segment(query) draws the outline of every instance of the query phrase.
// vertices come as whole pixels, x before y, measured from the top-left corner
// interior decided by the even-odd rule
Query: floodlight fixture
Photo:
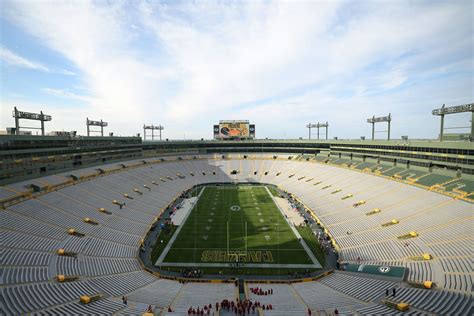
[[[162,130],[164,130],[164,127],[161,125],[145,125],[144,123],[143,127],[144,135],[144,142],[146,139],[146,135],[147,137],[146,130],[151,130],[152,142],[154,139],[154,130],[159,130],[159,136],[160,142],[162,139]]]
[[[375,138],[375,125],[376,123],[380,123],[387,122],[388,124],[388,130],[386,131],[376,131],[379,132],[387,132],[387,140],[390,140],[391,123],[392,119],[390,112],[388,116],[379,117],[375,117],[375,115],[372,117],[367,119],[367,123],[373,124],[372,125],[372,140],[376,139]]]
[[[104,136],[104,127],[108,127],[108,123],[103,121],[102,119],[99,121],[90,120],[87,118],[86,117],[87,132],[87,136],[90,136],[90,133],[93,132],[101,133],[101,136]],[[98,126],[101,128],[100,131],[96,130],[90,130],[90,126]]]
[[[316,128],[317,130],[317,137],[318,141],[320,138],[320,134],[319,129],[321,128],[325,128],[325,135],[326,141],[328,138],[328,127],[329,125],[327,121],[324,123],[309,123],[306,125],[306,129],[307,127],[309,131],[308,137],[309,135],[309,139],[311,139],[311,130],[312,128]]]
[[[42,133],[43,137],[45,134],[44,122],[52,120],[52,116],[48,115],[45,115],[41,110],[40,113],[34,113],[22,111],[20,111],[16,108],[18,107],[14,107],[14,111],[13,109],[12,115],[15,119],[15,133],[16,135],[20,135],[20,129],[22,128],[33,129],[40,129]],[[41,127],[34,127],[20,126],[20,119],[41,121]]]
[[[440,141],[444,141],[443,140],[444,129],[468,129],[470,126],[466,126],[447,128],[444,127],[444,116],[448,114],[454,114],[467,112],[471,112],[471,124],[470,128],[471,130],[470,137],[470,141],[474,141],[474,103],[446,107],[445,103],[441,108],[432,110],[432,114],[441,117],[440,128]]]

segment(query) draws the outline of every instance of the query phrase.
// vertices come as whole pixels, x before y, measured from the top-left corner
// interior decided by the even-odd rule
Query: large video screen
[[[248,138],[249,136],[249,123],[247,122],[231,121],[233,122],[220,122],[219,125],[219,137],[222,138]]]

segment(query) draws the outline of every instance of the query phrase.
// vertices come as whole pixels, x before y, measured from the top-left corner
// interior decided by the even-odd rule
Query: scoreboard
[[[251,139],[255,138],[255,124],[250,124],[248,120],[221,120],[218,125],[214,125],[213,134],[215,139],[221,139],[225,140],[227,139],[231,140],[246,139]]]

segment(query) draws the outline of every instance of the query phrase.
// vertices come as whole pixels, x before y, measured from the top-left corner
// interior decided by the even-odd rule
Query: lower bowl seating
[[[141,166],[95,177],[9,206],[0,211],[0,245],[2,261],[2,315],[33,313],[70,314],[143,314],[149,306],[166,314],[169,305],[175,314],[186,314],[191,305],[203,305],[225,299],[237,299],[236,289],[233,284],[185,284],[160,278],[144,270],[138,258],[140,244],[157,214],[175,197],[195,184],[217,182],[258,182],[276,184],[282,189],[292,193],[313,211],[337,244],[341,260],[350,263],[372,263],[403,266],[409,269],[407,280],[414,282],[433,281],[437,289],[430,290],[414,288],[402,283],[337,272],[318,281],[279,285],[246,285],[274,289],[274,294],[263,298],[251,294],[247,297],[276,307],[264,314],[275,315],[291,311],[304,315],[308,309],[330,313],[333,309],[364,314],[397,312],[381,303],[386,288],[397,288],[397,300],[409,303],[411,312],[442,314],[472,314],[469,303],[472,286],[472,267],[469,240],[472,236],[472,204],[404,183],[360,172],[371,164],[361,164],[352,169],[304,160],[275,159],[271,156],[255,155],[248,159],[239,159],[230,155],[224,161],[205,156],[195,160],[180,160]],[[431,186],[447,178],[417,175],[420,182]],[[79,302],[79,296],[101,294],[100,300],[85,305]],[[60,283],[55,279],[58,275],[77,276],[77,280]],[[8,196],[11,191],[2,189],[0,196]],[[67,233],[72,228],[84,236]],[[85,222],[85,218],[94,219],[96,225]],[[238,174],[230,176],[229,171],[239,169]],[[129,298],[127,305],[122,302],[122,296]],[[423,254],[429,254],[429,260],[423,260]],[[70,255],[60,256],[59,249]],[[382,225],[397,219],[393,225]],[[405,239],[397,238],[415,232]],[[365,201],[355,208],[356,201]],[[367,216],[374,209],[380,210]]]

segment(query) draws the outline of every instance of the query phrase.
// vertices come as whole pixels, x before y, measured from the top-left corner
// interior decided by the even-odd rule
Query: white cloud
[[[54,72],[67,76],[74,76],[78,75],[74,72],[67,70],[58,70]]]
[[[95,100],[94,99],[88,96],[79,95],[62,89],[44,88],[43,91],[51,95],[59,97],[73,99],[88,102],[92,102]]]
[[[287,126],[286,137],[306,136],[304,125],[310,120],[329,120],[333,130],[340,130],[339,135],[359,135],[365,128],[365,117],[378,113],[397,112],[397,119],[410,121],[406,104],[427,104],[426,95],[431,95],[430,104],[446,103],[473,98],[464,76],[442,81],[438,84],[448,83],[452,90],[444,91],[423,81],[446,71],[447,64],[454,65],[459,73],[467,56],[455,57],[467,51],[471,58],[469,70],[472,74],[472,11],[465,7],[470,3],[430,2],[358,2],[338,1],[217,3],[212,2],[168,3],[142,2],[137,6],[115,1],[111,5],[90,1],[42,2],[16,1],[6,4],[5,15],[12,21],[72,62],[80,73],[87,97],[62,90],[44,89],[49,93],[62,98],[72,98],[86,102],[91,113],[115,123],[125,135],[139,132],[143,123],[164,124],[167,137],[182,137],[184,129],[187,137],[211,137],[211,124],[220,119],[245,118],[258,122],[259,136],[282,137],[273,126]],[[415,90],[396,92],[408,85]],[[354,114],[355,104],[359,112]]]
[[[337,8],[337,4],[318,6],[314,4],[302,3],[293,4],[285,3],[257,4],[245,6],[219,5],[212,10],[206,5],[188,5],[180,9],[192,16],[185,20],[179,20],[158,9],[148,7],[145,11],[145,24],[153,30],[181,71],[183,79],[183,90],[170,101],[174,104],[167,112],[174,120],[183,116],[192,117],[204,111],[208,113],[218,111],[224,114],[233,105],[267,97],[279,91],[293,88],[313,77],[313,75],[301,71],[300,61],[305,60],[307,49],[311,47],[311,38],[322,32]]]
[[[69,76],[75,76],[76,74],[71,71],[63,69],[52,69],[48,67],[41,63],[32,61],[26,58],[21,56],[6,48],[0,46],[0,60],[7,64],[12,65],[18,67],[36,70],[48,73],[55,73],[64,75]]]
[[[17,66],[19,67],[37,70],[46,72],[50,72],[50,69],[40,63],[31,61],[25,58],[18,55],[4,47],[0,47],[0,60],[11,65]]]

